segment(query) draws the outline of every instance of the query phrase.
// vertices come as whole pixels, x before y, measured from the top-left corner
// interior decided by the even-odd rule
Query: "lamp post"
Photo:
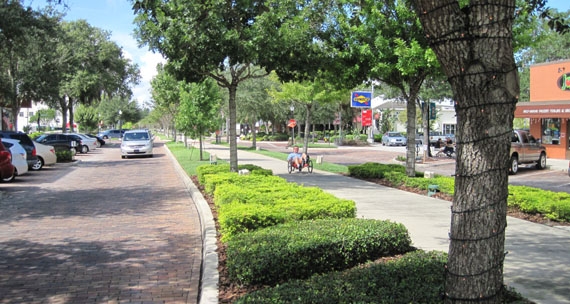
[[[122,110],[120,110],[118,111],[119,117],[119,130],[123,129],[121,127],[121,120]]]
[[[292,145],[296,144],[295,143],[295,141],[294,130],[295,126],[293,126],[292,129]],[[294,106],[295,105],[291,104],[290,108],[292,116],[293,120],[294,118]]]

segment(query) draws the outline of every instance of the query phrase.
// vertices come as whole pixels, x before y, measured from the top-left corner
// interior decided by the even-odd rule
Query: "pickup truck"
[[[432,146],[440,139],[444,142],[445,142],[447,136],[437,131],[433,131],[429,133],[429,141]],[[423,144],[424,138],[424,137],[423,133],[418,133],[416,136],[416,144]]]
[[[527,130],[513,130],[511,138],[510,160],[509,173],[513,175],[517,173],[520,164],[535,164],[536,169],[544,169],[546,166],[546,148],[539,143]]]

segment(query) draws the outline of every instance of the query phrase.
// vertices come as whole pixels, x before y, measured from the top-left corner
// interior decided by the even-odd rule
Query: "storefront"
[[[547,147],[547,154],[549,158],[560,159],[570,159],[570,60],[553,62],[534,65],[530,67],[530,102],[518,103],[515,112],[515,117],[520,118],[530,118],[530,131],[533,136],[541,140],[542,144]]]

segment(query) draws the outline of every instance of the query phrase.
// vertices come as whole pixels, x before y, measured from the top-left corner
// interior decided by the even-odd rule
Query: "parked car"
[[[21,145],[19,140],[10,139],[5,137],[2,141],[3,145],[8,149],[9,149],[12,155],[11,162],[15,169],[13,175],[5,178],[1,181],[6,182],[10,182],[14,180],[18,176],[24,175],[29,171],[28,166],[26,152],[25,148]]]
[[[67,133],[71,135],[76,135],[80,137],[82,139],[81,141],[81,145],[80,152],[83,153],[87,153],[92,150],[96,150],[98,145],[97,140],[86,135],[82,133]]]
[[[111,130],[106,130],[98,133],[97,136],[101,137],[102,139],[117,138],[121,138],[124,134],[126,130],[124,129],[119,130],[117,129],[109,129]]]
[[[14,176],[15,169],[13,165],[12,164],[12,156],[10,152],[2,143],[2,138],[0,138],[0,180],[4,181],[3,180],[9,177]]]
[[[8,131],[0,131],[0,138],[9,138],[19,140],[21,145],[23,146],[26,151],[27,155],[27,162],[29,167],[33,166],[37,161],[36,149],[34,144],[31,138],[27,134],[22,132]]]
[[[137,130],[130,130],[125,132],[122,139],[121,146],[121,158],[127,158],[131,156],[144,156],[153,157],[153,141],[154,139],[152,134],[149,130],[143,129]]]
[[[407,139],[401,133],[397,132],[386,132],[382,137],[382,145],[397,146],[397,145],[406,146],[407,144]]]
[[[546,166],[546,148],[542,145],[526,130],[513,130],[511,138],[510,160],[509,173],[513,175],[517,173],[520,164],[535,164],[536,169],[544,169]]]
[[[36,142],[46,145],[49,145],[54,147],[56,151],[74,151],[75,153],[79,152],[81,146],[82,147],[81,137],[76,135],[68,134],[63,134],[44,134],[35,139]]]
[[[31,168],[34,172],[35,171],[42,169],[45,165],[52,165],[56,163],[57,161],[57,157],[55,152],[55,148],[53,146],[41,144],[41,143],[36,142],[33,144],[37,147],[36,148],[38,159],[37,163],[32,166]]]
[[[96,135],[90,134],[84,134],[87,136],[97,140],[98,145],[97,146],[98,148],[106,144],[105,140],[100,137]]]

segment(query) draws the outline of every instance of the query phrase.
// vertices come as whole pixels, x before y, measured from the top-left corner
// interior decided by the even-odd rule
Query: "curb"
[[[201,225],[202,239],[202,260],[198,298],[198,303],[202,304],[217,303],[219,294],[218,289],[219,276],[218,269],[217,239],[216,236],[217,233],[214,220],[209,205],[193,182],[173,156],[167,145],[163,145],[174,165],[178,174],[182,179],[188,192],[193,200],[198,212]]]

